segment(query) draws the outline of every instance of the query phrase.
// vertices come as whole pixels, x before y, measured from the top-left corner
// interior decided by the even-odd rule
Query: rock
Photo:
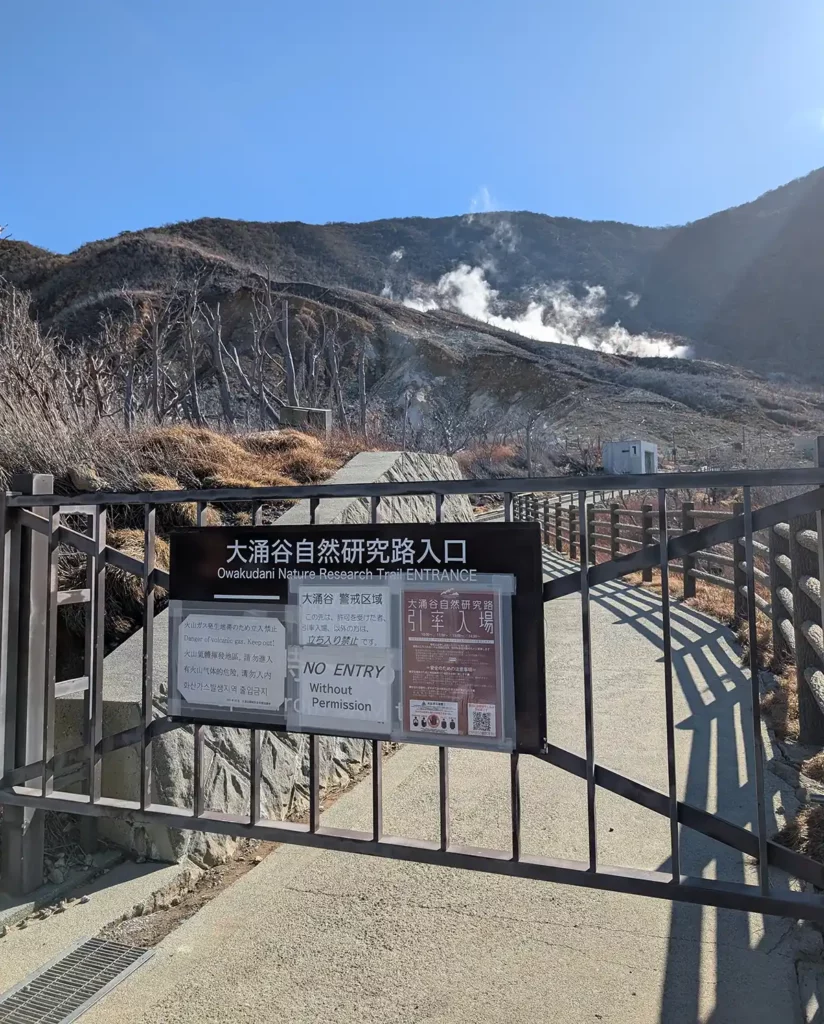
[[[806,958],[821,960],[824,953],[824,937],[816,928],[804,923],[796,925],[795,936],[795,944],[797,952]]]
[[[80,898],[79,903],[84,905],[90,902],[92,897],[88,895],[84,895]]]
[[[173,908],[174,907],[178,906],[181,902],[180,897],[176,896],[170,900],[170,904]]]
[[[69,478],[73,486],[80,492],[91,492],[103,489],[109,489],[107,484],[97,473],[93,466],[79,468],[69,468],[68,471]]]
[[[4,925],[0,927],[0,938],[5,938],[8,933],[8,927]]]
[[[62,884],[65,880],[65,871],[58,867],[53,867],[48,873],[48,881],[53,884],[57,885]]]
[[[258,855],[253,858],[253,864],[257,865],[261,863],[263,859],[263,857],[259,855]]]
[[[136,863],[141,864],[142,864],[146,863],[147,858],[145,856],[141,855],[136,858]]]

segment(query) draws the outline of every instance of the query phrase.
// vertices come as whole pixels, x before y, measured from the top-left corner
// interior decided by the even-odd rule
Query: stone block
[[[302,430],[310,430],[328,437],[331,431],[332,423],[331,409],[301,407],[297,406],[283,406],[281,410],[281,426]]]

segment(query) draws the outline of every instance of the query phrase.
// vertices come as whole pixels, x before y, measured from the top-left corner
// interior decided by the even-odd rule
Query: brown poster
[[[449,735],[494,740],[502,737],[500,630],[501,626],[499,596],[494,590],[439,593],[431,590],[404,590],[402,597],[403,623],[403,667],[402,690],[404,730],[408,732],[442,736],[447,744]]]

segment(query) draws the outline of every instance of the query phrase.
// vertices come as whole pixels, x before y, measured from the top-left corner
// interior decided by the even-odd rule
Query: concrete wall
[[[261,809],[263,816],[278,819],[300,816],[308,807],[308,736],[265,731],[262,743]],[[243,815],[249,814],[249,731],[221,727],[204,727],[204,777],[207,809]],[[216,864],[231,854],[236,841],[228,837],[102,819],[101,832],[106,838],[141,855],[160,860],[177,860],[187,856],[204,865]],[[104,736],[140,724],[142,631],[137,632],[104,660]],[[461,471],[453,459],[436,455],[379,452],[359,454],[330,479],[329,483],[357,483],[430,479],[461,479]],[[153,741],[153,801],[183,808],[193,806],[193,738],[189,729],[180,728]],[[326,791],[345,787],[371,763],[371,743],[347,738],[320,737],[321,785]],[[103,758],[102,795],[133,800],[139,799],[139,749],[133,746]],[[380,504],[380,521],[388,522],[434,521],[434,498],[430,496],[383,499]],[[154,653],[155,714],[164,716],[167,688],[168,614],[164,612],[155,618]],[[82,698],[68,696],[57,701],[57,751],[70,749],[81,742]],[[368,499],[331,499],[320,502],[315,521],[327,524],[369,521]],[[443,517],[445,521],[469,521],[474,517],[468,498],[459,496],[444,500]],[[309,522],[309,501],[301,501],[281,517],[280,524],[300,524]]]

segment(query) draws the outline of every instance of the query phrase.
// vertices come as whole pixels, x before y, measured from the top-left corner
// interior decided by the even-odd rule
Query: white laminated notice
[[[300,646],[318,646],[388,648],[390,644],[390,591],[388,587],[369,585],[359,586],[355,583],[343,585],[301,583],[298,589],[297,604]]]
[[[293,650],[291,660],[297,676],[297,691],[293,707],[287,708],[287,727],[310,729],[357,731],[365,735],[388,735],[391,724],[391,699],[394,674],[391,652],[380,650],[369,651],[321,649],[314,645]]]
[[[282,707],[285,697],[286,669],[286,635],[283,623],[274,617],[190,612],[181,622],[178,634],[177,691],[186,703],[225,707],[276,710]]]

